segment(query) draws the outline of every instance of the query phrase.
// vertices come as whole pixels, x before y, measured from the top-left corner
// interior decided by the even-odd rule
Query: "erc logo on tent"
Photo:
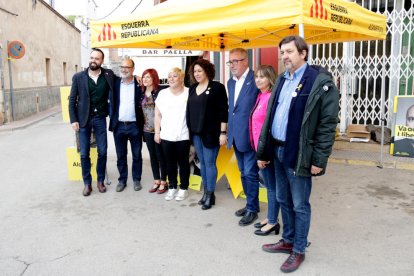
[[[98,36],[98,40],[99,42],[104,41],[111,40],[115,40],[117,39],[117,35],[116,34],[114,30],[113,32],[111,25],[108,23],[104,23],[102,30],[102,31]]]
[[[338,4],[332,3],[329,4],[329,8],[331,12],[329,18],[328,16],[328,9],[324,7],[324,0],[314,0],[315,3],[311,5],[310,12],[310,17],[313,18],[317,18],[325,20],[330,20],[330,21],[342,24],[351,25],[353,20],[349,17],[346,15],[348,15],[348,11],[347,7],[342,6]],[[332,11],[343,14],[343,15],[332,13]]]

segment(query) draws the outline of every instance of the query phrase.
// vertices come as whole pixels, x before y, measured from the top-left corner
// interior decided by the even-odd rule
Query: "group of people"
[[[101,68],[104,58],[103,52],[99,49],[92,50],[88,69],[74,75],[69,101],[69,111],[72,128],[79,133],[81,163],[84,185],[83,195],[88,196],[92,192],[90,169],[89,147],[91,131],[95,132],[98,151],[97,170],[97,187],[100,193],[107,191],[104,183],[107,145],[106,128],[106,116],[110,116],[109,130],[113,132],[116,149],[119,180],[116,190],[120,192],[125,189],[128,177],[127,156],[127,144],[130,140],[133,161],[132,174],[135,191],[141,190],[142,158],[141,153],[142,141],[147,142],[154,182],[149,192],[161,194],[166,193],[165,200],[184,200],[188,195],[190,170],[189,159],[190,144],[194,145],[199,160],[204,192],[199,202],[203,210],[209,209],[216,203],[215,190],[217,175],[216,162],[220,146],[226,145],[234,149],[246,199],[246,206],[234,213],[240,217],[239,226],[251,225],[258,218],[259,206],[259,170],[262,170],[268,198],[268,213],[265,219],[255,224],[257,235],[278,234],[281,228],[278,217],[280,209],[283,224],[282,239],[276,243],[263,245],[262,249],[267,252],[290,254],[280,268],[284,273],[296,270],[304,260],[310,223],[311,209],[309,201],[313,176],[324,174],[335,136],[339,107],[339,94],[330,74],[321,67],[312,66],[307,63],[308,47],[303,38],[296,36],[287,36],[279,44],[281,58],[286,71],[278,77],[271,65],[261,65],[254,71],[249,68],[247,51],[241,48],[231,49],[228,63],[233,77],[227,81],[227,93],[224,85],[214,80],[215,66],[208,60],[198,59],[191,66],[189,72],[192,84],[188,89],[184,85],[184,72],[178,68],[171,69],[168,75],[168,87],[161,87],[156,69],[148,69],[141,75],[141,85],[133,75],[134,61],[128,57],[122,60],[120,77],[115,76],[111,70]],[[180,184],[177,180],[178,171]]]

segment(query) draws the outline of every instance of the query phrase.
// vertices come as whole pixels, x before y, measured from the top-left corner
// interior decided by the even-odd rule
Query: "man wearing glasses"
[[[109,130],[114,132],[113,133],[117,156],[117,166],[119,173],[118,184],[116,188],[116,192],[122,192],[125,188],[127,184],[128,174],[127,156],[128,150],[127,151],[128,139],[130,142],[133,162],[132,163],[132,175],[134,190],[138,191],[142,189],[141,183],[142,167],[142,156],[141,152],[142,146],[142,140],[144,119],[142,110],[139,99],[141,98],[141,90],[137,80],[133,77],[134,67],[134,61],[126,56],[121,62],[120,71],[121,78],[115,79],[114,92],[110,97],[111,110]]]
[[[255,152],[250,143],[249,128],[249,116],[256,101],[259,90],[256,87],[254,79],[254,72],[248,68],[248,55],[246,50],[241,48],[237,48],[230,51],[230,59],[227,63],[232,73],[233,77],[229,79],[227,85],[229,97],[228,134],[228,146],[229,150],[233,146],[241,176],[241,181],[247,202],[245,207],[235,212],[236,216],[242,217],[238,224],[241,226],[247,226],[254,222],[258,217],[259,207],[258,195],[259,191],[259,181],[258,168],[256,163]]]
[[[90,140],[92,131],[95,133],[98,155],[96,170],[97,170],[97,187],[100,193],[106,192],[106,188],[104,184],[107,156],[107,144],[106,119],[109,110],[108,105],[108,96],[113,92],[113,86],[114,74],[112,70],[100,68],[104,61],[104,53],[99,48],[93,48],[90,56],[89,67],[84,71],[77,73],[73,76],[71,89],[69,99],[69,113],[71,126],[77,132],[79,132],[80,154],[82,173],[84,184],[83,196],[89,196],[92,191],[91,183],[92,179],[90,172],[91,167],[90,154]]]

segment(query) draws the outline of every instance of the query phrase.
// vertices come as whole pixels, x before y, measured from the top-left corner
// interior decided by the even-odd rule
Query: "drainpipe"
[[[5,98],[4,87],[4,82],[3,65],[3,61],[2,57],[3,51],[3,46],[0,42],[0,124],[1,126],[4,122],[5,117],[6,103],[4,99]],[[0,32],[1,34],[1,29]]]

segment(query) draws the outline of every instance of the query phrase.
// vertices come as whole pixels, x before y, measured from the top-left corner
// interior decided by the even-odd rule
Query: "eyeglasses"
[[[120,69],[130,69],[134,67],[128,66],[120,66]]]
[[[247,58],[243,58],[243,59],[236,60],[238,59],[236,59],[226,62],[226,65],[230,66],[232,65],[236,65],[240,62],[245,60]]]

